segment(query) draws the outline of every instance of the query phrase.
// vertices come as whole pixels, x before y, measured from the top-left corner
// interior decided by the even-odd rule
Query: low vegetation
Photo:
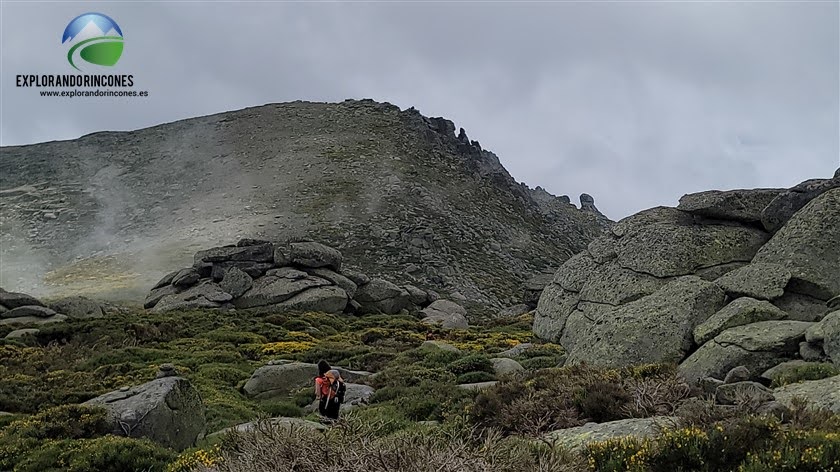
[[[606,369],[583,366],[561,367],[565,352],[555,344],[537,344],[514,359],[527,369],[523,373],[497,378],[491,359],[500,352],[532,339],[529,316],[495,322],[467,330],[445,330],[424,325],[412,316],[338,316],[315,313],[235,313],[192,311],[162,314],[135,313],[43,326],[37,336],[0,341],[0,410],[13,414],[0,416],[0,470],[143,471],[217,471],[318,470],[334,467],[352,471],[433,470],[573,471],[588,470],[741,470],[840,470],[840,416],[798,408],[788,424],[757,415],[746,406],[724,409],[697,400],[688,409],[684,400],[694,395],[670,365],[648,365],[625,369]],[[326,432],[280,429],[263,422],[253,433],[232,433],[179,454],[148,441],[109,436],[102,411],[77,404],[111,390],[152,380],[160,363],[170,363],[199,389],[207,409],[208,433],[262,417],[288,416],[315,419],[308,406],[314,398],[309,387],[282,398],[255,400],[244,397],[241,388],[254,370],[269,361],[284,359],[312,362],[322,359],[353,369],[379,372],[368,383],[377,389],[369,405],[346,414],[342,423]],[[651,439],[598,442],[574,453],[553,445],[544,432],[587,423],[657,415],[680,415],[683,423]],[[481,392],[457,388],[457,384],[499,380],[496,385]],[[429,338],[458,347],[460,353],[422,344]],[[826,374],[809,371],[796,375],[797,380]],[[10,329],[0,326],[0,338]]]

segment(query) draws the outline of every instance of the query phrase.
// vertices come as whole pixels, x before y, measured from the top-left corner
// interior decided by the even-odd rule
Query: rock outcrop
[[[85,402],[86,405],[101,406],[107,410],[113,434],[128,437],[144,437],[178,451],[194,446],[196,442],[206,431],[205,410],[198,392],[186,379],[179,377],[163,377],[138,386],[108,393]]]
[[[649,209],[619,221],[582,251],[563,263],[542,293],[535,313],[534,330],[539,337],[562,344],[569,351],[568,362],[614,366],[650,362],[678,362],[684,375],[696,382],[722,377],[734,367],[747,366],[752,380],[774,366],[794,359],[818,361],[840,357],[840,336],[833,315],[829,315],[840,291],[840,178],[807,181],[790,189],[763,189],[700,192],[682,197],[677,208],[660,207]]]
[[[664,428],[674,427],[679,424],[679,418],[675,417],[658,416],[658,417],[626,419],[602,423],[588,423],[582,426],[553,431],[547,434],[545,438],[549,442],[574,451],[583,450],[589,443],[627,437],[638,439],[642,439],[654,436]]]
[[[830,410],[836,413],[840,413],[840,375],[824,378],[826,379],[799,382],[783,386],[775,389],[774,395],[778,401],[789,406],[793,406],[794,399],[799,398],[806,400],[809,404],[816,408],[821,408]]]
[[[250,397],[261,399],[270,398],[284,395],[296,389],[308,386],[313,384],[313,380],[318,374],[318,368],[316,364],[294,362],[280,365],[269,365],[258,368],[244,385],[243,392]],[[370,372],[354,371],[338,367],[333,367],[338,370],[345,381],[352,383],[370,376]]]
[[[344,312],[397,314],[402,310],[417,311],[428,305],[435,296],[415,286],[400,287],[386,280],[350,271],[346,275],[342,273],[343,255],[335,249],[313,241],[296,241],[281,243],[244,239],[233,245],[213,248],[196,253],[193,267],[177,270],[167,275],[156,284],[146,298],[144,306],[154,312],[196,308],[243,309],[251,308],[338,313]]]
[[[19,325],[36,324],[38,325],[64,321],[68,319],[67,315],[58,312],[56,309],[48,307],[41,301],[27,294],[6,291],[0,288],[0,326],[5,325]],[[55,308],[62,308],[62,306],[55,306]]]

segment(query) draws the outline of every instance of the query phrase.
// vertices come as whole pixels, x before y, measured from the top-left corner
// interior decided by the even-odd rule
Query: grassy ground
[[[578,455],[539,441],[544,432],[590,422],[675,413],[678,403],[693,394],[669,366],[643,366],[618,370],[575,367],[554,368],[564,358],[561,347],[545,343],[516,359],[528,370],[481,393],[456,388],[457,383],[497,380],[489,359],[496,353],[532,339],[530,317],[494,322],[467,330],[443,330],[422,325],[415,316],[339,316],[316,313],[221,313],[206,310],[162,314],[132,313],[46,326],[35,338],[0,342],[0,410],[13,414],[0,416],[0,471],[197,470],[211,465],[219,471],[316,470],[327,465],[345,470],[676,470],[776,470],[840,470],[840,419],[834,415],[800,411],[794,423],[783,425],[772,419],[754,417],[748,405],[723,411],[707,404],[680,412],[686,424],[653,440],[596,444]],[[309,386],[284,398],[261,401],[245,398],[240,389],[254,370],[271,360],[286,359],[313,362],[323,358],[335,365],[380,373],[369,381],[377,390],[369,406],[347,414],[344,422],[326,433],[299,431],[290,435],[265,427],[259,434],[237,434],[179,455],[146,441],[107,436],[101,420],[104,412],[73,405],[111,390],[152,380],[160,364],[170,362],[199,389],[207,409],[208,432],[266,416],[306,416],[303,407],[314,399]],[[460,353],[420,346],[429,335],[462,349]],[[340,462],[324,459],[325,448]],[[10,329],[0,326],[0,338]]]

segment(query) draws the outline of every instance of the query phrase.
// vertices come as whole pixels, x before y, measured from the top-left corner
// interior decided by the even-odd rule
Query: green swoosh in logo
[[[95,64],[104,65],[114,65],[121,55],[123,46],[123,38],[119,36],[105,36],[103,37],[90,38],[80,42],[72,47],[68,52],[67,58],[72,67],[82,72],[73,62],[73,53],[82,46],[86,47],[80,51],[80,56],[87,61]]]

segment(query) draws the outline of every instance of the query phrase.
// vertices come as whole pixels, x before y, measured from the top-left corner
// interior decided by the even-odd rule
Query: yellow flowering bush
[[[290,354],[304,352],[313,348],[316,344],[315,342],[303,341],[282,341],[279,342],[264,344],[261,350],[262,354],[267,355]]]
[[[221,448],[218,444],[206,449],[198,449],[185,452],[179,455],[175,461],[168,465],[166,472],[188,472],[192,471],[198,467],[212,467],[220,463],[221,459]]]

